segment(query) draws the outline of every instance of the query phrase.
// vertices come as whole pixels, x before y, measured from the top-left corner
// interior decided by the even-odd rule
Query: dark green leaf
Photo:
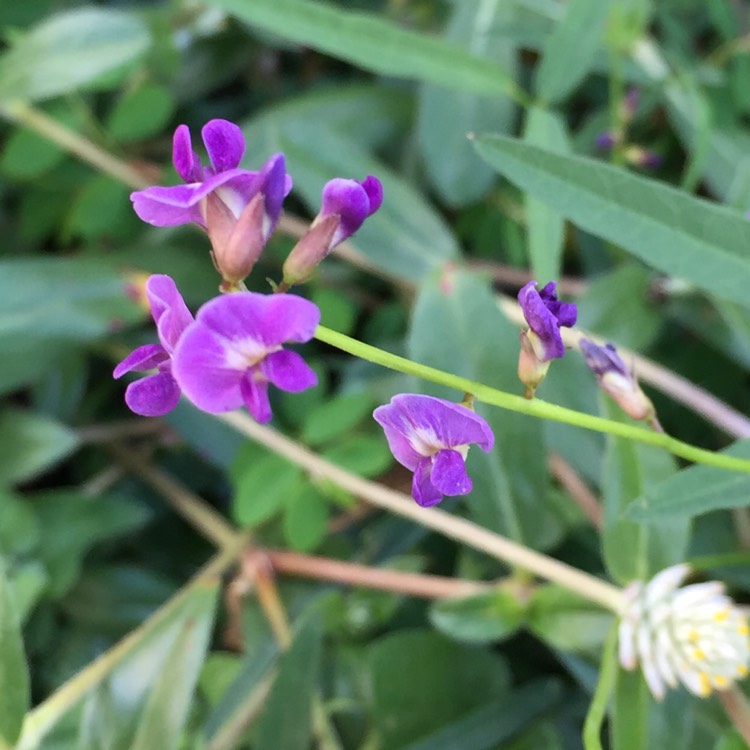
[[[355,434],[338,444],[326,449],[322,454],[330,461],[341,466],[349,471],[368,478],[375,477],[385,472],[392,464],[393,460],[385,440],[379,436]]]
[[[350,431],[366,418],[371,416],[373,410],[377,403],[370,392],[355,392],[334,396],[323,402],[310,411],[305,421],[302,432],[302,440],[312,445],[319,445],[341,436]]]
[[[311,484],[305,483],[298,492],[293,492],[289,495],[285,509],[283,523],[284,536],[290,547],[302,551],[312,551],[323,541],[327,533],[328,513],[328,504],[325,497]]]
[[[124,94],[118,101],[109,115],[107,127],[112,137],[124,142],[140,139],[157,134],[168,124],[172,116],[175,104],[170,90],[160,85],[147,83]]]
[[[250,464],[237,470],[233,508],[234,519],[244,528],[251,528],[268,520],[283,508],[291,492],[298,492],[300,485],[300,470],[287,460],[272,454],[266,454],[259,457]],[[243,463],[241,456],[235,462],[235,467]]]

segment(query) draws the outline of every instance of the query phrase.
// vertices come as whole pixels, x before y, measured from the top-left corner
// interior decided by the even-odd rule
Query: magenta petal
[[[240,389],[240,382],[244,374],[244,369],[238,369],[228,364],[228,355],[227,342],[204,325],[197,322],[187,328],[180,339],[173,356],[172,371],[175,378],[186,397],[199,408],[210,413],[220,413],[240,408],[244,402]]]
[[[434,456],[431,477],[432,482],[442,494],[451,496],[456,495],[465,495],[472,491],[473,484],[466,471],[464,459],[457,451],[447,450],[441,450]]]
[[[416,468],[413,479],[412,486],[412,496],[417,503],[423,507],[429,507],[438,504],[443,499],[443,495],[434,485],[432,481],[431,474],[433,470],[432,461],[430,458],[423,458]]]
[[[284,198],[288,193],[287,186],[288,176],[285,170],[285,156],[280,153],[269,158],[260,173],[261,189],[264,195],[266,220],[263,230],[263,237],[266,241],[273,232],[279,219]]]
[[[336,215],[340,216],[340,225],[332,242],[332,246],[338,244],[358,230],[370,212],[370,199],[361,184],[355,180],[339,178],[331,179],[323,188],[321,216]]]
[[[267,382],[261,379],[257,380],[253,377],[253,371],[247,371],[241,381],[240,387],[242,396],[247,409],[257,422],[262,423],[268,423],[272,417],[272,412],[268,392],[268,386]]]
[[[197,223],[203,226],[204,222],[199,204],[201,196],[201,183],[168,187],[156,186],[131,193],[130,198],[133,203],[133,208],[141,220],[155,226],[175,226],[188,223]]]
[[[367,194],[369,199],[369,215],[371,215],[377,211],[381,206],[383,201],[383,189],[382,184],[379,179],[369,174],[361,183],[363,188]]]
[[[393,397],[388,405],[379,407],[375,412],[374,417],[381,425],[390,427],[410,439],[431,445],[436,450],[475,443],[486,452],[490,450],[494,443],[494,436],[490,427],[483,418],[465,407],[442,399],[419,394],[400,394]]]
[[[240,128],[235,124],[223,119],[215,119],[208,122],[202,129],[202,137],[212,164],[216,173],[222,172],[236,168],[239,164],[245,152],[245,140]]]
[[[149,344],[137,348],[118,364],[113,373],[113,378],[118,379],[128,372],[135,371],[145,371],[153,369],[163,362],[168,360],[169,356],[164,347],[158,344]]]
[[[414,471],[419,463],[425,457],[417,452],[409,439],[401,430],[384,423],[382,410],[389,408],[386,406],[381,406],[376,409],[373,416],[382,426],[391,452],[399,463],[410,470]]]
[[[320,319],[320,312],[316,305],[303,298],[290,294],[270,295],[248,292],[239,292],[218,297],[203,305],[197,313],[197,320],[223,338],[240,342],[254,341],[263,347],[276,347],[287,341],[304,342],[311,340]]]
[[[290,392],[300,392],[317,385],[317,376],[304,360],[302,356],[295,352],[286,350],[280,350],[269,355],[258,365],[265,378],[278,388]]]
[[[158,274],[150,276],[146,284],[146,291],[153,317],[156,323],[160,339],[167,352],[172,353],[180,337],[186,328],[193,322],[193,318],[177,288],[172,278],[166,275]]]
[[[185,125],[180,125],[176,130],[173,137],[173,163],[178,174],[186,182],[196,182],[201,179],[202,173],[199,156],[193,151],[189,128]]]
[[[180,398],[180,389],[176,381],[168,371],[163,371],[143,378],[128,385],[125,394],[125,402],[133,412],[142,416],[153,417],[165,415],[176,407]]]

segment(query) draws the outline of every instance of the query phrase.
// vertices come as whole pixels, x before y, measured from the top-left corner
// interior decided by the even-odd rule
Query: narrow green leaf
[[[558,102],[562,100],[573,91],[593,66],[595,56],[603,41],[606,20],[610,9],[610,0],[569,0],[564,16],[546,42],[543,52],[542,60],[537,70],[536,81],[536,90],[539,97],[545,101]]]
[[[191,606],[188,610],[150,693],[137,728],[131,750],[169,750],[178,747],[192,697],[205,656],[211,634],[219,588],[217,584],[203,584],[194,594],[190,601]]]
[[[0,103],[15,99],[27,101],[42,99],[70,92],[98,80],[108,73],[136,60],[149,46],[149,35],[144,23],[133,14],[118,10],[91,7],[75,9],[55,15],[45,20],[33,29],[0,58]]]
[[[419,80],[487,95],[496,95],[518,90],[512,77],[499,66],[484,58],[476,56],[454,44],[401,28],[393,23],[369,14],[349,11],[309,0],[210,0],[210,5],[220,7],[255,27],[344,60],[375,73]]]
[[[25,714],[30,704],[30,690],[29,675],[24,650],[18,615],[13,597],[5,575],[4,564],[0,558],[0,686],[0,743],[5,747],[11,748],[19,737]]]
[[[366,418],[370,417],[377,402],[369,392],[360,391],[333,396],[312,409],[304,423],[302,434],[303,441],[312,445],[319,445],[335,438],[344,436]]]
[[[604,509],[604,526],[602,534],[602,544],[604,560],[611,575],[622,584],[637,579],[646,580],[661,569],[684,559],[690,534],[690,520],[672,518],[646,524],[638,524],[625,517],[625,512],[631,502],[676,472],[676,463],[672,456],[661,450],[609,436],[603,469],[602,494]],[[612,419],[624,419],[619,409],[608,398],[605,402],[606,416]]]
[[[518,331],[499,311],[489,286],[485,280],[468,272],[446,270],[441,278],[429,280],[421,289],[414,308],[408,342],[409,355],[417,361],[510,391],[517,391],[521,388],[517,377]],[[559,521],[545,501],[548,483],[544,444],[544,427],[541,422],[498,410],[488,410],[483,415],[495,432],[496,446],[489,455],[474,447],[469,451],[467,466],[475,487],[466,500],[474,520],[484,526],[538,548],[551,545],[560,533]],[[426,393],[459,401],[461,394],[426,383]]]
[[[284,537],[291,548],[305,552],[314,550],[325,538],[327,533],[328,511],[328,503],[324,495],[313,485],[302,479],[303,484],[297,492],[290,493],[284,510],[283,525]]]
[[[750,504],[750,476],[697,465],[684,469],[651,488],[647,490],[628,507],[627,516],[635,521],[644,522],[656,519],[682,518],[687,519],[715,510],[745,507]],[[734,444],[724,452],[737,457],[750,458],[750,441],[745,440]]]
[[[559,211],[583,229],[619,245],[654,268],[687,279],[700,288],[746,305],[750,304],[747,290],[750,283],[750,223],[739,213],[685,194],[671,187],[594,160],[575,156],[565,156],[503,136],[483,136],[477,140],[476,146],[480,154],[501,173],[520,187]]]
[[[253,745],[259,750],[308,750],[312,731],[312,698],[316,688],[321,656],[322,632],[318,618],[314,616],[307,620],[296,634],[291,647],[281,660],[278,674],[267,700],[264,710],[259,720],[257,742]]]
[[[430,620],[436,628],[446,635],[459,641],[470,643],[489,643],[501,640],[510,636],[523,624],[525,608],[513,593],[500,589],[456,599],[448,599],[436,602],[430,610]]]
[[[0,483],[15,483],[31,479],[49,469],[55,464],[75,451],[79,442],[74,432],[55,420],[30,412],[12,409],[0,413]]]
[[[478,199],[487,191],[496,179],[495,172],[479,159],[467,138],[468,133],[490,130],[509,131],[513,124],[516,108],[515,103],[507,96],[482,97],[471,91],[452,91],[443,85],[425,84],[420,91],[417,127],[419,141],[424,157],[424,165],[428,176],[445,201],[454,206],[462,206]],[[494,61],[510,71],[516,68],[516,51],[509,40],[501,35],[514,13],[502,0],[483,0],[483,2],[456,3],[444,37],[450,42],[460,45],[474,54]]]
[[[525,200],[529,254],[534,275],[542,283],[559,277],[564,240],[565,221],[560,213],[527,193]],[[536,107],[528,109],[524,137],[527,142],[560,153],[567,153],[570,148],[565,122],[558,114]]]

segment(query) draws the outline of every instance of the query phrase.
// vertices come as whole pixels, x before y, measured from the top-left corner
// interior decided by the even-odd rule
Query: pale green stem
[[[0,106],[0,116],[31,129],[75,155],[85,162],[131,187],[137,189],[148,187],[149,182],[142,174],[125,162],[115,157],[89,140],[51,118],[41,111],[36,109],[21,101],[11,101]]]
[[[380,484],[362,478],[322,458],[305,447],[270,428],[257,423],[245,413],[233,412],[216,417],[244,435],[261,443],[273,451],[307,470],[314,477],[323,477],[372,505],[396,514],[500,560],[511,566],[526,570],[540,577],[558,584],[617,613],[621,611],[622,593],[619,588],[587,573],[507,539],[467,520],[435,508],[422,508],[406,495]]]
[[[610,630],[604,645],[600,666],[600,674],[593,698],[585,719],[583,731],[584,750],[602,750],[601,733],[610,697],[614,688],[617,674],[617,640],[618,632],[616,623]]]
[[[698,463],[750,474],[750,460],[743,459],[702,449],[674,438],[666,434],[584,413],[546,402],[536,398],[530,400],[403,358],[319,325],[315,333],[315,338],[350,354],[397,371],[452,388],[461,393],[470,393],[484,403],[538,418],[546,419],[663,448],[676,456]]]

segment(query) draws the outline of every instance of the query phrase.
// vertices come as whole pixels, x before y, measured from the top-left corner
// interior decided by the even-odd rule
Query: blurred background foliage
[[[509,750],[578,748],[611,616],[559,588],[538,583],[413,523],[378,512],[330,480],[310,473],[185,403],[163,420],[143,423],[128,413],[111,368],[131,347],[155,338],[141,290],[147,273],[172,275],[193,310],[217,292],[206,239],[192,228],[155,229],[138,222],[127,197],[135,186],[174,183],[170,135],[180,122],[197,131],[211,117],[238,121],[247,136],[246,168],[282,149],[295,182],[283,223],[248,283],[267,292],[293,242],[294,220],[314,217],[323,184],[332,177],[380,176],[386,195],[383,209],[300,291],[321,307],[324,325],[395,353],[517,393],[518,328],[498,306],[498,293],[513,295],[524,280],[561,278],[562,294],[579,302],[582,328],[646,355],[745,414],[750,347],[748,235],[742,214],[750,208],[750,7],[736,0],[340,0],[184,0],[87,4],[61,0],[5,0],[0,6],[0,647],[0,747],[71,749],[251,748],[255,750]],[[740,601],[749,593],[746,479],[682,467],[668,455],[620,440],[479,406],[498,437],[494,453],[469,456],[474,493],[444,508],[618,584],[686,558],[730,582]],[[274,393],[274,427],[339,467],[408,492],[409,476],[395,464],[370,412],[396,392],[419,389],[454,400],[458,396],[311,343],[305,353],[319,375],[320,387],[302,394]],[[677,693],[656,706],[638,675],[619,676],[607,746],[624,749],[733,750],[744,746],[716,705]],[[275,584],[266,569],[278,548],[399,571],[502,584],[432,596],[300,580],[280,562]],[[654,400],[667,431],[712,450],[750,435],[749,423],[708,420],[657,378]],[[554,366],[540,393],[546,400],[616,419],[627,419],[599,396],[581,358],[571,355]],[[239,582],[225,588],[237,552],[228,541],[216,559],[204,516],[190,524],[175,511],[194,501],[253,536]],[[552,454],[578,475],[600,501],[604,520],[588,517],[549,460]],[[513,140],[471,144],[468,133],[515,136]],[[615,135],[613,149],[597,146],[604,131]],[[284,610],[291,632],[267,616]],[[637,107],[624,105],[631,89],[640,92]]]

